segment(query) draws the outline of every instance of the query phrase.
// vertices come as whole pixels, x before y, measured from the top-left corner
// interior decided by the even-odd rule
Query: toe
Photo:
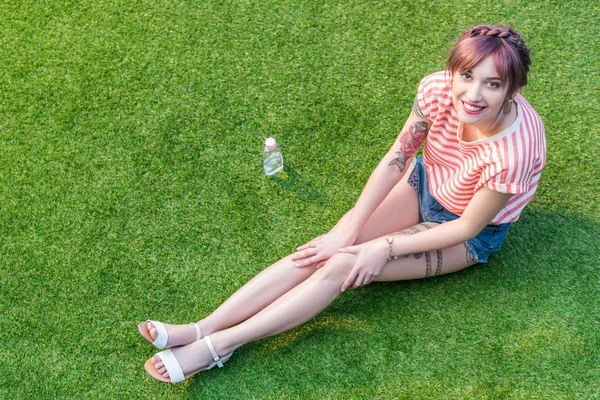
[[[157,355],[156,355],[151,358],[151,362],[156,366],[159,364],[162,364],[162,362],[161,358]]]
[[[158,373],[164,376],[167,371],[166,367],[163,361],[158,356],[154,356],[151,360],[154,365],[155,368]]]
[[[153,324],[149,322],[147,324],[147,329],[149,333],[151,338],[154,340],[156,340],[157,336],[157,331]]]

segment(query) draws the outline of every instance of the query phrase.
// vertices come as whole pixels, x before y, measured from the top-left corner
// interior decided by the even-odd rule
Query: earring
[[[506,105],[502,108],[504,109],[504,113],[506,114],[510,113],[512,106],[512,102],[513,104],[514,97],[512,97],[508,99]]]

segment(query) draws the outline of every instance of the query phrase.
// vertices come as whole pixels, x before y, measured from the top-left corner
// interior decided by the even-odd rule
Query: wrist
[[[398,259],[398,255],[394,252],[392,244],[393,244],[394,240],[394,236],[390,236],[385,238],[385,239],[387,246],[388,253],[387,254],[387,260],[390,261]]]
[[[345,215],[342,226],[345,231],[350,232],[356,236],[358,236],[358,233],[362,228],[366,219],[360,216],[362,215],[355,209],[357,208],[353,208]]]
[[[349,244],[353,244],[358,236],[358,232],[360,231],[360,227],[348,218],[342,221],[333,228],[344,236],[349,240]]]

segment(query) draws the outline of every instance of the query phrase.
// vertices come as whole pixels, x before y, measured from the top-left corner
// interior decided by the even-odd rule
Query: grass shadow
[[[319,204],[327,204],[327,199],[323,192],[318,190],[312,182],[304,177],[302,174],[295,169],[287,165],[285,165],[283,170],[269,178],[272,183],[287,191],[292,192],[298,196],[298,198]]]
[[[363,389],[362,382],[365,374],[371,374],[374,384],[385,382],[400,370],[408,381],[432,379],[438,383],[447,368],[480,370],[484,376],[502,376],[498,387],[489,387],[475,378],[466,381],[482,393],[493,391],[511,383],[534,387],[538,384],[527,374],[537,374],[543,379],[568,377],[590,365],[598,366],[597,351],[589,351],[597,341],[600,316],[596,305],[600,292],[599,254],[595,238],[600,234],[598,222],[580,215],[530,211],[514,227],[502,251],[488,262],[453,274],[428,279],[376,284],[345,293],[316,318],[286,333],[251,343],[237,350],[229,370],[196,378],[189,398],[200,398],[231,383],[241,398],[250,393],[260,393],[267,398],[317,396],[322,385],[327,385],[330,394]],[[563,390],[557,386],[545,389],[547,393]],[[432,371],[432,376],[419,375],[424,370]],[[363,359],[365,354],[369,355],[368,363]],[[336,369],[344,372],[338,377]],[[442,374],[436,378],[436,369]]]

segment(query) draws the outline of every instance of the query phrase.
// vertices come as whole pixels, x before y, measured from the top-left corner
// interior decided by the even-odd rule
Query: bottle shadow
[[[321,191],[318,190],[310,180],[306,179],[299,171],[285,164],[283,170],[276,174],[269,177],[272,183],[288,191],[294,192],[298,197],[313,202],[320,204],[325,204],[327,200]]]

